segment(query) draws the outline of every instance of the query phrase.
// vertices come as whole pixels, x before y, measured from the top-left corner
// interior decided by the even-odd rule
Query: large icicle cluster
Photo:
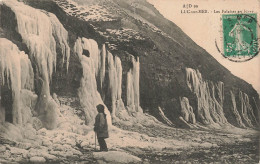
[[[37,104],[36,109],[41,116],[42,120],[46,123],[47,128],[51,129],[55,127],[56,113],[55,115],[56,106],[53,100],[50,95],[50,89],[49,85],[52,77],[52,74],[56,67],[57,54],[56,51],[57,46],[61,47],[62,57],[64,62],[66,56],[67,65],[67,69],[69,63],[70,49],[67,42],[68,36],[67,32],[58,20],[55,15],[41,10],[35,9],[20,2],[13,0],[5,0],[3,3],[11,9],[14,13],[16,17],[17,23],[17,32],[21,35],[23,43],[25,43],[29,50],[29,57],[33,64],[35,64],[36,72],[35,76],[41,88]]]
[[[56,60],[57,56],[56,51],[56,43],[55,38],[59,44],[63,53],[63,59],[65,55],[69,63],[70,49],[67,43],[68,33],[63,27],[54,14],[49,13],[38,10],[13,0],[9,0],[4,2],[4,4],[11,8],[15,14],[17,21],[17,31],[21,34],[23,42],[26,44],[29,49],[30,58],[36,65],[39,72],[39,78],[41,78],[43,83],[43,87],[42,92],[43,90],[45,96],[49,97],[49,85],[53,71],[56,66]]]
[[[95,40],[83,38],[78,38],[76,42],[74,47],[74,51],[78,56],[80,61],[83,68],[83,76],[81,80],[81,84],[78,92],[80,99],[81,104],[85,109],[85,114],[89,124],[91,124],[97,112],[95,108],[97,104],[104,104],[102,97],[105,101],[110,101],[111,106],[109,106],[111,113],[112,118],[118,117],[122,119],[126,119],[127,115],[131,115],[138,112],[142,111],[139,104],[139,59],[136,60],[133,55],[129,55],[130,62],[132,63],[133,67],[131,67],[127,74],[127,88],[126,90],[127,94],[126,101],[127,103],[125,108],[122,98],[122,70],[123,72],[121,61],[118,56],[114,56],[106,50],[105,44],[102,47],[100,51]],[[108,109],[106,114],[109,114]],[[109,85],[104,86],[105,83]],[[101,95],[105,95],[103,98]]]
[[[109,84],[109,89],[111,94],[112,106],[112,116],[115,117],[116,115],[116,111],[118,112],[119,107],[123,104],[123,102],[121,98],[122,92],[122,70],[121,59],[120,61],[119,57],[115,56],[115,59],[112,54],[108,52],[107,57],[108,62]]]
[[[100,71],[100,77],[99,77],[103,83],[104,81],[105,76],[108,76],[108,79],[109,89],[107,90],[111,99],[111,109],[113,118],[116,116],[122,119],[126,119],[127,115],[132,115],[142,111],[139,100],[139,70],[140,72],[139,63],[139,59],[137,56],[136,60],[133,55],[129,55],[129,62],[131,63],[132,67],[128,70],[127,74],[126,99],[126,104],[123,103],[122,96],[122,70],[123,72],[121,61],[119,57],[117,56],[113,56],[110,52],[106,51],[105,46],[104,44],[103,46],[100,54],[102,57]],[[105,74],[106,70],[103,69],[106,68],[106,66],[103,64],[107,64],[107,68],[108,75]],[[106,92],[103,90],[101,90],[101,92]]]
[[[235,94],[231,91],[230,91],[232,103],[232,107],[231,110],[235,117],[236,121],[238,125],[238,126],[243,127],[254,127],[255,123],[257,125],[259,124],[256,118],[251,105],[250,106],[249,98],[247,94],[242,92],[243,91],[239,91],[238,97],[237,100]],[[255,103],[256,107],[258,106]]]
[[[62,64],[66,62],[66,67],[68,71],[70,53],[70,49],[68,43],[68,33],[64,28],[56,17],[56,16],[51,13],[33,8],[15,0],[4,0],[3,4],[10,8],[14,12],[17,23],[17,32],[21,35],[22,41],[28,48],[29,52],[28,56],[32,63],[35,73],[34,79],[37,83],[38,98],[35,107],[36,112],[46,128],[51,129],[56,128],[58,114],[57,105],[50,95],[50,84],[52,75],[56,68],[57,58],[57,52],[61,53]],[[100,94],[105,95],[104,100],[109,101],[109,107],[113,117],[129,115],[142,111],[139,104],[139,58],[129,55],[129,59],[133,66],[127,72],[126,101],[126,108],[122,98],[122,74],[123,70],[120,58],[107,51],[104,44],[100,51],[97,43],[95,40],[83,38],[78,38],[74,47],[74,52],[78,57],[83,69],[83,75],[78,92],[81,104],[84,107],[86,119],[89,124],[93,123],[93,121],[97,112],[95,108],[99,104],[104,104]],[[14,109],[15,107],[20,105],[15,104],[18,101],[14,101]],[[18,85],[12,88],[16,91],[15,87],[22,88]],[[109,111],[105,110],[107,114],[110,115]],[[28,85],[31,83],[26,83],[24,84]],[[16,121],[19,123],[22,121]],[[12,79],[10,80],[14,83]]]
[[[140,101],[139,92],[139,78],[140,68],[139,57],[137,57],[131,56],[132,66],[132,67],[128,73],[127,74],[127,105],[128,109],[132,109],[131,113],[132,112],[142,112],[142,110],[139,105]]]
[[[24,52],[19,50],[17,46],[10,41],[4,38],[0,38],[0,70],[1,70],[0,74],[2,81],[0,82],[1,86],[7,85],[11,89],[12,93],[12,109],[6,109],[2,105],[0,109],[2,115],[0,122],[6,121],[4,116],[5,110],[12,110],[13,124],[19,124],[26,123],[31,115],[31,109],[27,109],[33,104],[28,101],[34,101],[37,97],[31,91],[34,87],[34,75],[31,63],[28,57]]]
[[[215,127],[219,127],[219,125],[228,124],[226,117],[225,118],[223,110],[224,90],[223,83],[221,82],[216,83],[218,84],[213,84],[212,82],[208,82],[203,80],[201,74],[198,70],[195,70],[190,68],[186,68],[186,74],[187,84],[190,89],[196,96],[198,105],[196,109],[196,114],[198,121],[202,122],[203,124],[208,125]]]
[[[186,68],[186,74],[187,84],[190,90],[196,95],[198,107],[194,109],[197,110],[195,114],[197,121],[201,122],[205,125],[209,125],[214,127],[218,127],[222,125],[230,125],[227,120],[225,116],[223,111],[224,97],[224,85],[221,81],[214,84],[213,82],[209,81],[208,82],[203,80],[200,71],[189,68]],[[250,106],[249,98],[247,94],[240,91],[237,99],[232,90],[230,90],[231,100],[232,106],[230,110],[234,117],[236,122],[235,124],[242,128],[249,127],[254,127],[254,125],[258,123],[254,113],[251,104]],[[181,101],[182,111],[184,119],[187,123],[191,122],[190,117],[190,109],[188,101],[184,97],[179,101]],[[230,109],[225,109],[228,110]]]

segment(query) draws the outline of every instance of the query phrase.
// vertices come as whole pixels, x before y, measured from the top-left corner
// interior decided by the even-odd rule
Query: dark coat
[[[97,134],[97,137],[99,138],[103,137],[101,138],[107,138],[109,137],[108,132],[108,126],[106,117],[104,113],[98,113],[95,119],[94,130]]]

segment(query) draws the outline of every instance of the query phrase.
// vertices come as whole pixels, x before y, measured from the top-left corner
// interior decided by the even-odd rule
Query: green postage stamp
[[[257,15],[255,14],[229,14],[225,15],[222,15],[223,39],[223,56],[233,61],[246,61],[251,59],[255,56],[256,56],[258,52],[258,48],[257,27]]]

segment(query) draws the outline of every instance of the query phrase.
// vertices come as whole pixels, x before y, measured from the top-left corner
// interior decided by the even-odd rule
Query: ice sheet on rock
[[[94,119],[97,113],[96,106],[99,104],[104,104],[99,93],[97,89],[96,76],[96,68],[98,68],[98,58],[99,53],[97,45],[94,40],[89,40],[85,38],[78,38],[76,41],[74,48],[74,51],[78,56],[83,69],[83,76],[80,83],[80,88],[78,89],[78,93],[80,100],[81,105],[84,107],[85,114],[86,118],[88,124],[93,124]],[[107,115],[108,123],[111,124],[111,120],[110,113],[105,107],[105,112]],[[89,57],[83,55],[83,49],[88,50],[89,52]]]

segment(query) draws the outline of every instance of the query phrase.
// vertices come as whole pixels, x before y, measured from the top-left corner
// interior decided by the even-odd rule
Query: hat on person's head
[[[104,105],[100,104],[96,106],[97,109],[99,113],[104,113]]]

